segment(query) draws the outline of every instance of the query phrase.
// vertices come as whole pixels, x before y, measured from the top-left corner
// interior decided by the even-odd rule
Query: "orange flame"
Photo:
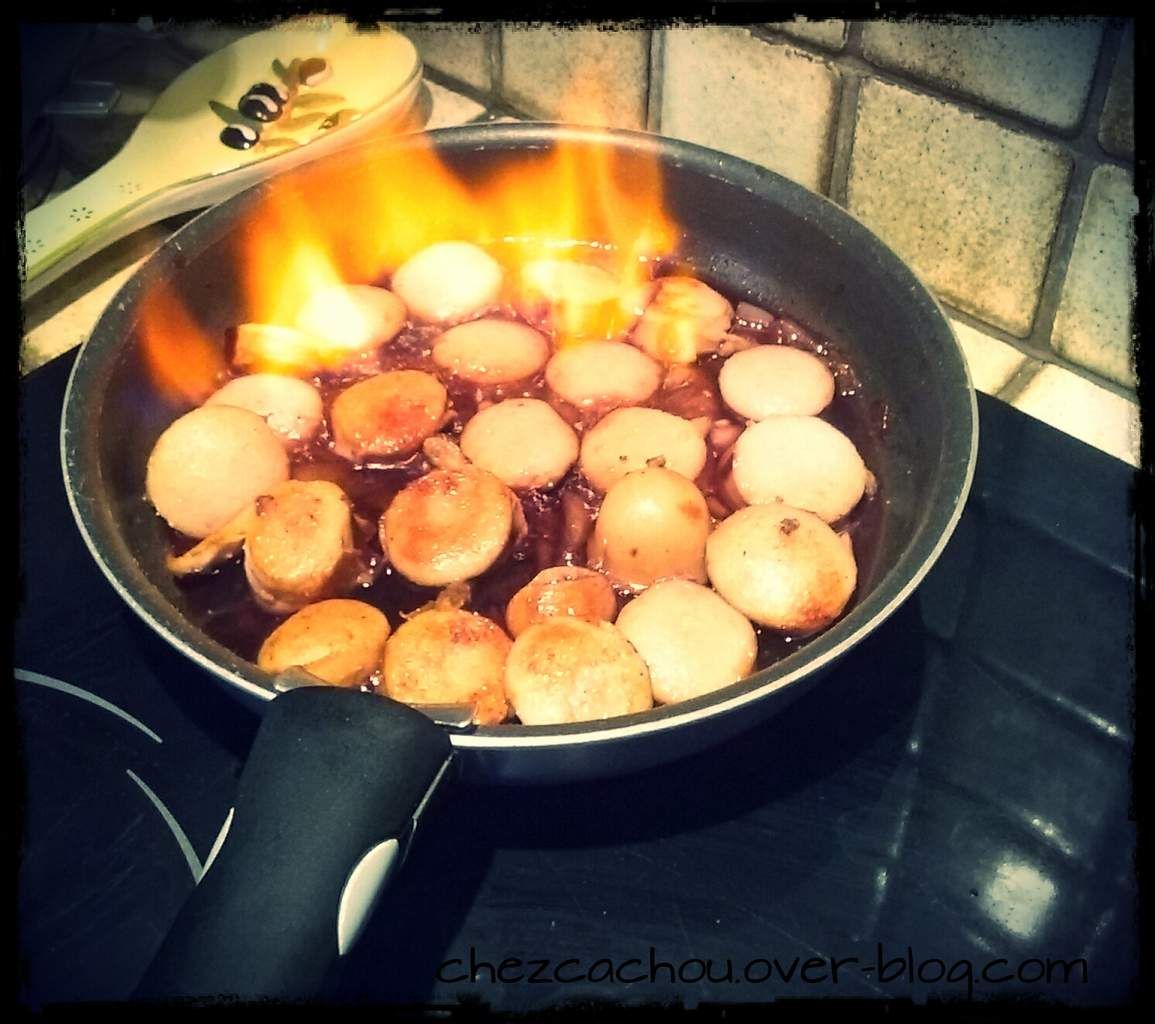
[[[138,330],[142,340],[142,351],[153,380],[165,398],[174,405],[196,406],[204,402],[220,384],[226,369],[225,360],[221,349],[210,341],[170,285],[164,281],[149,292],[142,303]]]
[[[622,334],[638,316],[640,289],[651,279],[651,260],[674,252],[680,231],[663,206],[661,169],[656,156],[563,139],[550,149],[499,155],[486,173],[462,180],[430,143],[384,152],[354,176],[338,166],[314,165],[304,179],[271,188],[241,230],[247,320],[294,328],[306,300],[340,284],[382,284],[409,256],[438,241],[470,241],[486,249],[506,268],[507,300],[517,301],[518,271],[532,260],[549,259],[596,265],[614,276],[619,291],[583,309],[581,302],[558,303],[549,320],[558,345]],[[572,119],[595,124],[608,120],[603,99],[585,89],[571,98]],[[331,323],[350,314],[334,307]]]
[[[560,140],[553,149],[497,159],[494,169],[467,182],[457,178],[431,144],[385,155],[352,180],[331,169],[315,173],[307,188],[272,189],[248,230],[244,260],[250,319],[292,327],[306,298],[339,283],[382,283],[405,259],[436,241],[467,240],[484,247],[502,263],[514,288],[518,267],[542,258],[593,263],[613,273],[621,285],[621,314],[606,321],[611,332],[633,317],[637,286],[650,278],[646,260],[672,252],[679,232],[664,209],[658,160],[638,153],[623,161],[615,148]],[[554,324],[560,334],[582,338],[578,319]]]
[[[271,190],[248,226],[243,247],[249,319],[291,327],[305,302],[313,293],[344,283],[373,283],[416,251],[436,241],[456,237],[471,200],[463,185],[437,160],[431,146],[407,151],[402,158],[385,156],[371,174],[350,179],[322,167],[311,177],[308,192],[289,187]]]

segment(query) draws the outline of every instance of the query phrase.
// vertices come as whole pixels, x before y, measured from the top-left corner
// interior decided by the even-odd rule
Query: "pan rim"
[[[969,428],[965,464],[957,458],[936,488],[953,499],[948,515],[932,514],[920,524],[913,540],[860,604],[828,630],[788,658],[712,694],[616,719],[551,726],[504,725],[451,734],[454,747],[477,750],[544,748],[612,743],[724,716],[824,670],[869,635],[911,596],[936,562],[956,529],[972,486],[978,450],[978,403],[967,362],[949,319],[939,300],[914,271],[857,217],[829,199],[752,163],[693,144],[626,129],[594,129],[538,122],[467,126],[424,133],[465,147],[528,140],[548,146],[560,138],[597,142],[622,140],[631,145],[722,166],[721,178],[745,177],[771,181],[801,202],[818,205],[829,216],[848,221],[883,255],[892,270],[909,277],[949,337],[954,371],[960,370]],[[197,643],[167,625],[113,565],[84,503],[94,504],[77,477],[72,428],[89,359],[99,359],[103,337],[106,359],[122,348],[116,341],[118,319],[128,319],[133,305],[131,289],[143,280],[144,266],[129,279],[109,305],[92,335],[98,346],[83,345],[68,377],[60,433],[61,458],[69,505],[88,550],[121,599],[163,639],[219,681],[258,705],[275,697],[277,692],[255,680],[267,677],[186,622]],[[211,208],[173,234],[145,263],[154,269],[180,249],[184,231],[208,215],[229,219],[233,207],[261,188],[263,184]],[[166,608],[172,605],[150,580],[152,602]],[[887,580],[904,582],[884,599],[880,596]],[[390,141],[390,146],[422,144],[404,137]],[[372,142],[351,148],[363,151],[382,143]],[[717,696],[734,687],[740,688],[728,697]],[[953,413],[961,418],[962,404]]]

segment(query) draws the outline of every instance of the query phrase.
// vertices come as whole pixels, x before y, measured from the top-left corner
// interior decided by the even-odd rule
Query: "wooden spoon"
[[[98,171],[28,213],[24,222],[25,296],[29,296],[101,248],[150,223],[187,210],[212,205],[267,176],[311,160],[377,132],[396,130],[415,102],[423,68],[412,42],[390,28],[360,32],[344,22],[307,17],[241,38],[188,68],[160,95],[121,151]],[[269,101],[245,95],[259,82]]]

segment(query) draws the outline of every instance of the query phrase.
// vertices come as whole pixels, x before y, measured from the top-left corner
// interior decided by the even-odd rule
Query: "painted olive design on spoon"
[[[266,90],[258,91],[259,85],[252,88],[242,96],[238,106],[240,111],[244,116],[260,122],[270,122],[276,120],[282,112],[284,104],[271,86]]]
[[[302,84],[309,87],[320,84],[329,78],[332,73],[332,67],[325,58],[313,57],[303,60],[300,64],[298,70],[299,79]]]
[[[282,85],[262,81],[251,86],[240,99],[236,111],[251,122],[270,123],[280,118],[296,89],[296,83],[306,86],[315,86],[332,76],[332,66],[325,58],[313,57],[301,61],[294,61],[293,76],[295,80],[291,91]],[[231,148],[242,150],[250,149],[260,141],[260,129],[250,124],[233,123],[226,126],[220,134],[220,141]],[[333,126],[327,123],[324,127]]]
[[[246,150],[253,147],[259,140],[259,133],[252,126],[241,124],[233,124],[225,127],[220,134],[220,141],[231,148],[242,150]]]

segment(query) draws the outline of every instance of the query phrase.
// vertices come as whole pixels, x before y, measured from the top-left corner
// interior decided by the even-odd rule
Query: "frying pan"
[[[790,316],[838,345],[869,393],[885,401],[887,428],[868,458],[884,501],[875,550],[862,562],[856,601],[844,618],[780,662],[716,693],[643,713],[575,725],[468,728],[367,693],[306,685],[289,676],[273,680],[190,624],[185,599],[163,566],[168,536],[143,497],[146,459],[161,431],[182,412],[151,380],[137,320],[142,300],[160,284],[175,288],[207,334],[224,342],[226,329],[249,318],[241,288],[239,240],[248,216],[269,189],[317,187],[315,174],[358,175],[428,142],[411,137],[360,146],[270,180],[202,214],[174,235],[129,281],[106,312],[77,359],[66,395],[61,453],[70,502],[87,545],[111,584],[146,623],[234,694],[265,713],[228,819],[200,882],[138,989],[141,996],[300,996],[313,992],[334,960],[354,942],[382,886],[401,860],[422,811],[441,784],[457,773],[475,781],[526,784],[606,778],[680,758],[720,742],[779,710],[884,621],[913,591],[950,539],[969,489],[977,446],[977,409],[964,358],[941,308],[911,270],[871,232],[837,205],[765,169],[701,147],[648,134],[534,124],[474,125],[429,133],[443,159],[466,181],[486,174],[505,159],[550,148],[560,139],[581,147],[614,147],[629,179],[630,162],[658,159],[667,207],[684,232],[680,249],[696,275],[729,293]]]

